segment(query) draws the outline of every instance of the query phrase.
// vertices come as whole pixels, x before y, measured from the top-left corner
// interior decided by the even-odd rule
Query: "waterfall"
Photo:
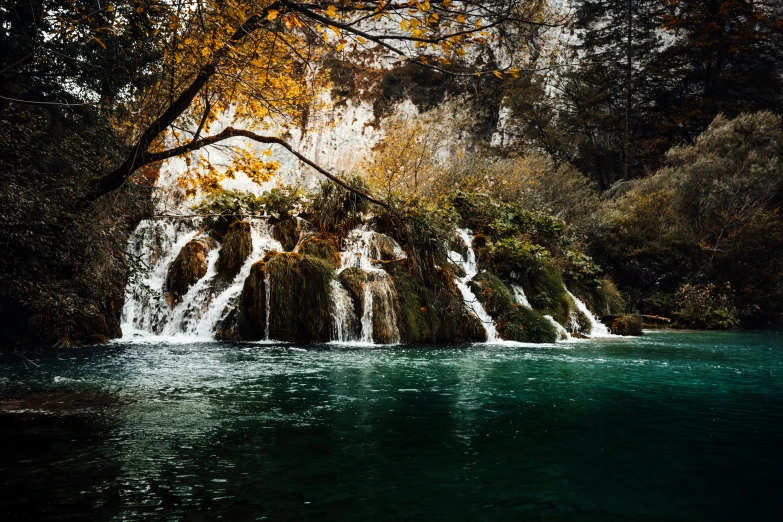
[[[559,340],[572,340],[572,338],[568,331],[550,315],[544,315],[543,317],[550,322],[555,329],[558,335]]]
[[[373,343],[373,300],[372,289],[369,282],[364,282],[364,300],[363,312],[361,320],[361,336],[360,341],[366,343]]]
[[[345,249],[341,254],[341,270],[352,267],[359,268],[366,271],[376,271],[380,270],[373,261],[381,260],[385,257],[392,257],[396,259],[406,258],[405,252],[395,240],[383,234],[367,229],[366,224],[360,228],[350,231],[345,239]]]
[[[271,274],[268,269],[264,275],[265,304],[265,340],[268,341],[270,340],[270,321],[271,299]]]
[[[532,309],[532,307],[524,292],[523,288],[521,286],[512,284],[511,287],[515,301],[522,306]],[[571,340],[571,337],[567,330],[561,325],[550,315],[544,315],[543,317],[553,325],[558,335],[559,340]]]
[[[216,248],[209,251],[206,258],[207,268],[206,274],[190,287],[177,304],[172,307],[166,300],[164,287],[169,268],[186,244],[199,236],[200,232],[196,224],[171,221],[143,221],[133,234],[128,249],[130,253],[149,267],[144,280],[129,284],[122,314],[122,329],[125,334],[142,336],[157,335],[211,338],[219,324],[235,306],[253,263],[260,259],[268,250],[281,250],[280,243],[272,238],[266,222],[255,222],[251,224],[252,251],[244,262],[236,276],[229,282],[221,281],[216,269],[220,249]]]
[[[198,322],[202,314],[208,311],[209,305],[214,295],[211,283],[217,274],[216,265],[219,253],[217,249],[212,249],[207,256],[207,273],[190,287],[180,302],[173,309],[169,319],[161,334],[172,336],[180,334],[189,334]]]
[[[533,308],[526,296],[521,286],[512,284],[511,286],[514,298],[517,303],[525,307],[529,308]]]
[[[333,279],[330,284],[331,288],[332,312],[333,327],[332,332],[332,340],[339,342],[350,342],[358,340],[354,334],[354,326],[356,323],[356,316],[353,310],[353,304],[349,294],[338,279]]]
[[[166,300],[164,289],[169,267],[184,246],[198,235],[198,227],[189,221],[173,220],[143,220],[131,235],[127,249],[128,255],[147,269],[136,279],[132,278],[126,289],[126,297],[121,318],[122,329],[125,334],[144,335],[159,335],[171,318],[171,309]]]
[[[257,261],[269,250],[281,250],[282,248],[279,242],[271,237],[267,222],[252,222],[251,229],[252,250],[228,287],[216,296],[209,305],[208,311],[203,315],[196,326],[187,332],[200,336],[210,336],[214,334],[216,328],[236,305],[252,266]]]
[[[611,337],[613,336],[606,325],[605,325],[592,314],[585,304],[566,289],[566,291],[576,305],[577,309],[585,315],[591,325],[591,337]]]
[[[466,246],[467,250],[466,257],[454,251],[449,251],[449,256],[452,262],[462,267],[465,272],[465,276],[461,278],[457,278],[455,282],[462,296],[466,307],[474,313],[480,320],[485,330],[487,337],[487,342],[492,342],[500,340],[497,334],[494,323],[491,317],[485,310],[467,284],[478,273],[475,253],[472,247],[472,241],[473,237],[470,231],[466,229],[456,229],[460,238]]]
[[[380,333],[374,331],[374,323],[384,331],[380,336],[382,340],[391,344],[400,343],[400,337],[395,309],[396,293],[391,276],[377,262],[405,258],[405,252],[393,238],[368,229],[365,225],[349,232],[344,242],[344,250],[340,253],[341,265],[337,271],[337,275],[349,268],[357,268],[365,274],[366,280],[362,283],[363,303],[357,331],[356,324],[358,314],[354,313],[352,300],[340,281],[336,280],[331,283],[332,321],[332,341],[349,342],[373,343]]]

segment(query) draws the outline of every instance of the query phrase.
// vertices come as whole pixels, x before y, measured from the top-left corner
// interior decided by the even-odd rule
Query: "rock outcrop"
[[[172,306],[178,304],[187,290],[207,273],[207,253],[217,246],[217,242],[208,236],[189,241],[182,249],[169,269],[166,280],[166,289],[167,299]]]

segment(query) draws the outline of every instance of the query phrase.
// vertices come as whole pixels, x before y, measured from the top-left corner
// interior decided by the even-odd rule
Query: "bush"
[[[679,325],[691,328],[704,329],[729,329],[739,326],[739,320],[738,313],[733,301],[733,293],[729,284],[720,289],[711,283],[705,285],[693,284],[686,284],[680,287],[675,296],[676,308],[674,314],[677,318]]]
[[[121,336],[120,319],[127,280],[144,267],[137,258],[125,254],[129,236],[141,219],[152,215],[151,184],[158,176],[155,168],[142,169],[118,191],[85,207],[80,202],[90,181],[105,174],[112,164],[122,160],[123,146],[109,123],[88,107],[73,108],[56,106],[33,108],[3,101],[0,109],[0,263],[0,348],[31,349],[42,346],[79,344],[93,334],[112,338]]]
[[[783,251],[783,221],[779,212],[783,201],[783,121],[780,116],[763,112],[742,115],[732,120],[719,115],[695,143],[672,148],[667,155],[665,168],[645,179],[625,183],[603,207],[591,239],[596,259],[611,269],[619,284],[634,296],[643,313],[667,314],[674,306],[665,296],[672,295],[687,281],[697,281],[717,286],[730,281],[738,314],[725,309],[727,316],[720,320],[701,320],[696,317],[704,311],[689,313],[690,305],[678,306],[682,324],[732,324],[739,314],[747,322],[766,322],[780,318],[783,313],[783,265],[777,252]],[[688,289],[685,294],[699,293]]]
[[[330,181],[323,181],[318,188],[307,196],[308,208],[304,215],[323,233],[331,233],[336,235],[340,240],[346,236],[348,232],[361,223],[362,215],[369,210],[369,205],[366,200],[354,193]],[[368,189],[367,183],[359,176],[343,176],[344,181],[349,185],[366,193]]]

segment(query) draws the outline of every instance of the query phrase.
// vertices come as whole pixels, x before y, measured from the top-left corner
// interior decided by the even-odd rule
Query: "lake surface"
[[[6,355],[0,363],[0,519],[190,520],[570,520],[780,520],[783,515],[783,334],[660,332],[640,338],[542,346],[431,346],[359,348],[252,344],[123,344],[22,357]]]

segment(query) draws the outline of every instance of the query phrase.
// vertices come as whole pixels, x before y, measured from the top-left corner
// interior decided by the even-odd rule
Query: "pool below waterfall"
[[[7,354],[0,366],[0,519],[59,520],[383,520],[772,520],[783,517],[783,334],[767,332],[718,333],[651,332],[643,337],[545,345],[481,345],[358,347],[331,345],[180,343],[118,343],[105,347],[17,356]]]

